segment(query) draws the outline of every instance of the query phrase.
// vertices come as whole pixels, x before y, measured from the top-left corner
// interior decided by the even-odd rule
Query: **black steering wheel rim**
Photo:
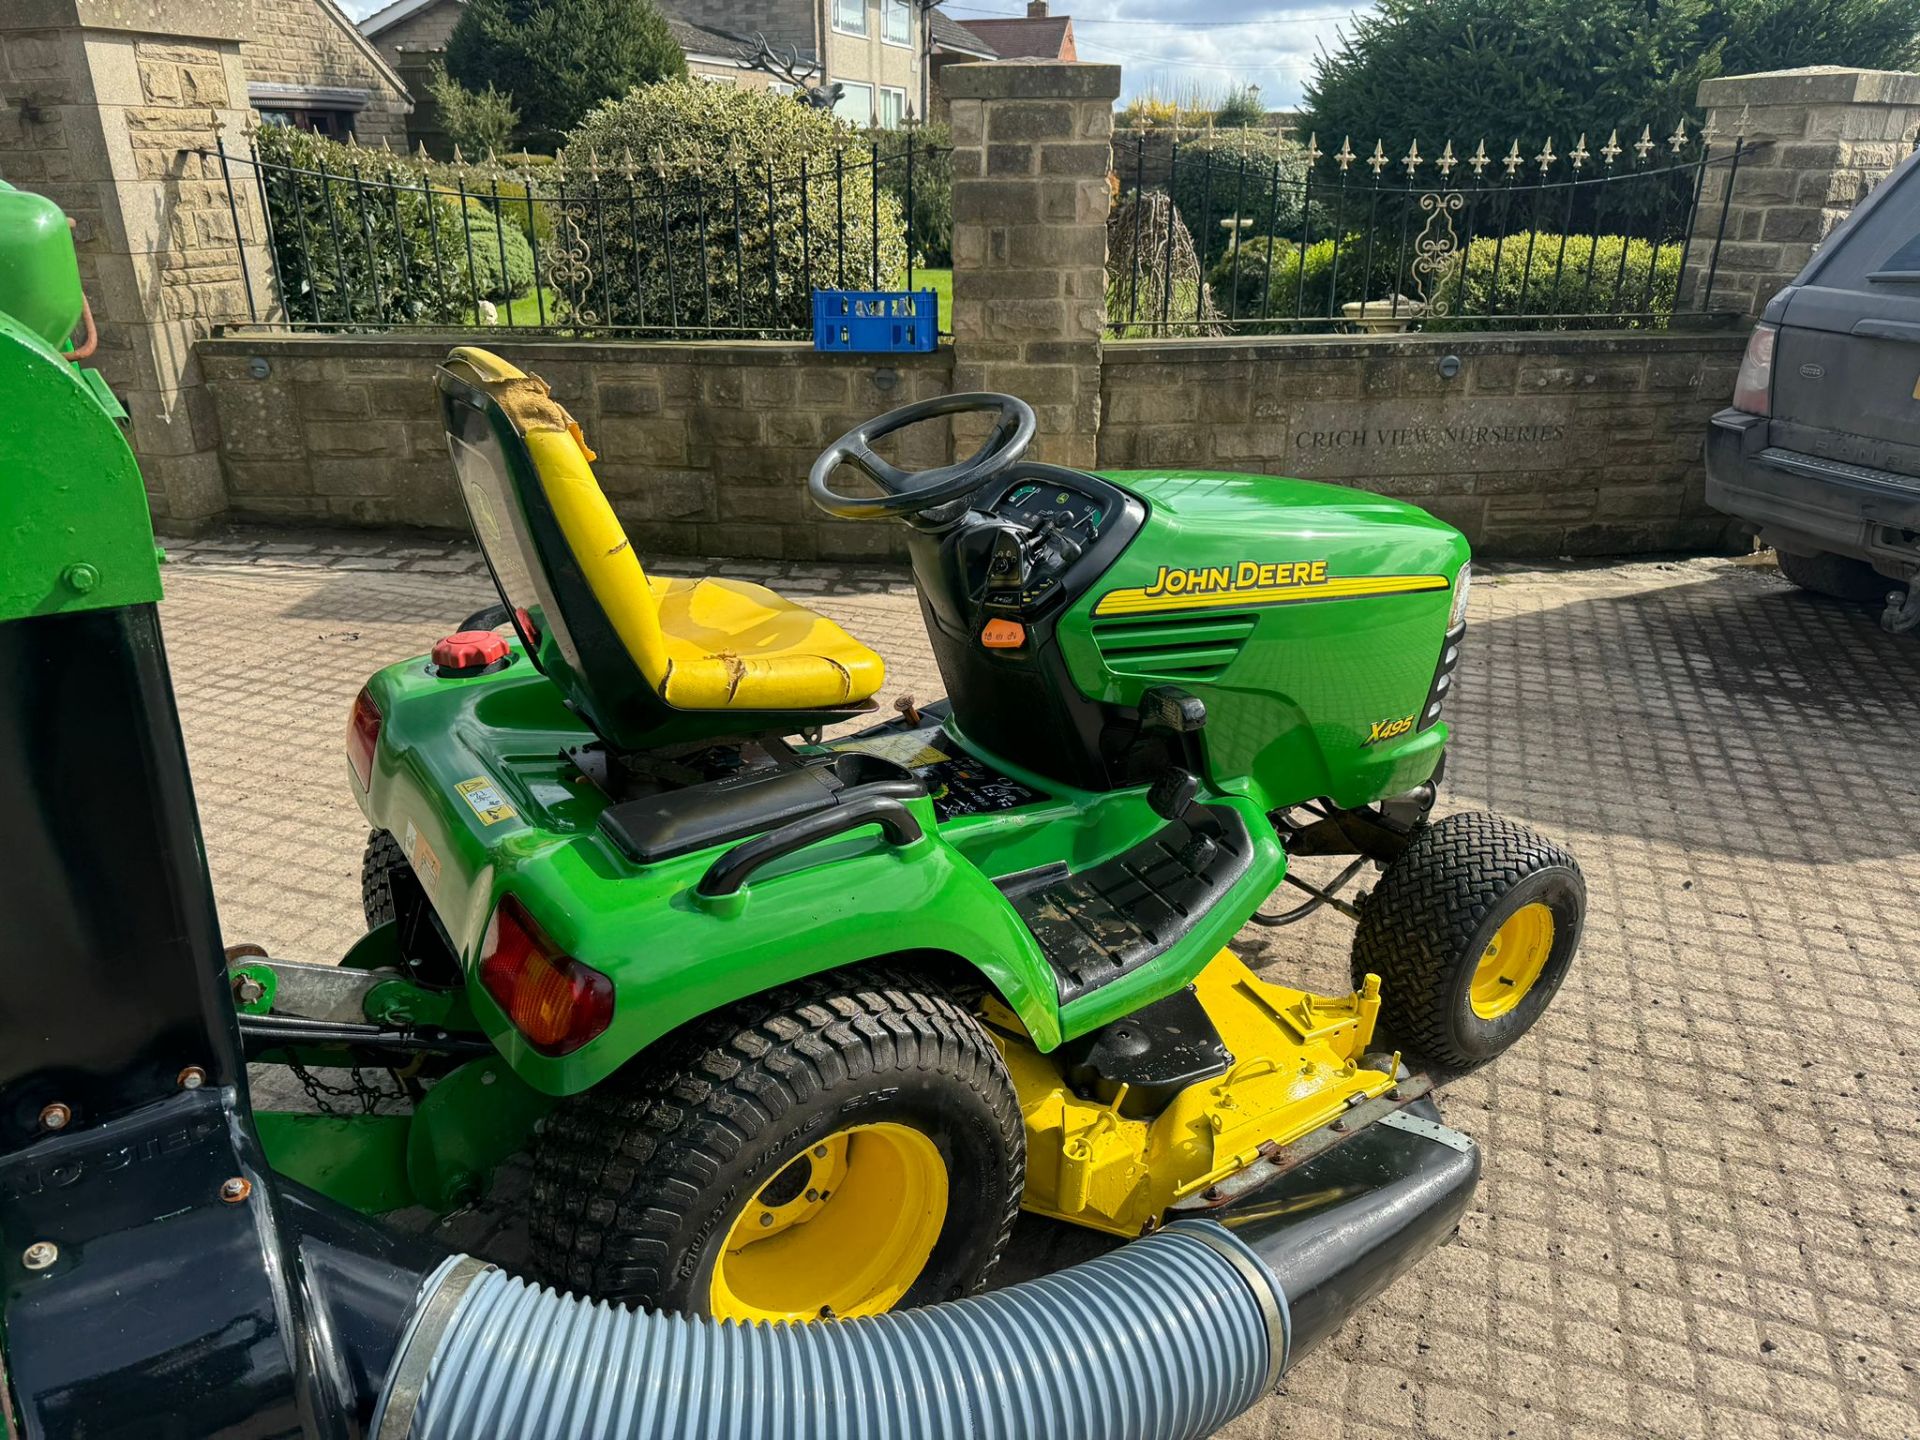
[[[990,392],[963,392],[907,403],[855,427],[822,451],[810,470],[807,488],[817,507],[838,518],[856,520],[905,517],[960,500],[1019,461],[1034,437],[1038,424],[1032,408],[1015,396]],[[915,472],[904,471],[875,455],[873,443],[921,421],[971,413],[990,413],[997,418],[985,442],[966,460]],[[884,492],[878,496],[846,496],[827,483],[842,464],[851,464]]]

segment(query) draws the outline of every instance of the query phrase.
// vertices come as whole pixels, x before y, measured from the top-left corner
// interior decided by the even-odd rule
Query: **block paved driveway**
[[[1920,988],[1920,636],[1886,637],[1868,614],[1800,594],[1753,562],[1705,561],[1490,574],[1476,585],[1445,805],[1495,807],[1570,844],[1588,877],[1592,909],[1580,958],[1553,1011],[1514,1052],[1444,1095],[1446,1118],[1484,1144],[1487,1175],[1461,1231],[1355,1319],[1228,1436],[1745,1437],[1920,1436]],[[173,546],[163,616],[226,934],[291,958],[333,959],[362,930],[356,872],[365,829],[348,793],[340,739],[349,699],[371,669],[421,650],[491,594],[469,551],[430,544],[252,534]],[[910,590],[896,572],[734,565],[830,612],[888,656],[897,690],[938,694]],[[1315,921],[1242,939],[1276,977],[1335,991],[1345,987],[1346,924]],[[1082,1233],[1028,1219],[1007,1266],[1018,1277],[1089,1252]],[[512,1259],[515,1224],[499,1211],[458,1217],[448,1236]]]

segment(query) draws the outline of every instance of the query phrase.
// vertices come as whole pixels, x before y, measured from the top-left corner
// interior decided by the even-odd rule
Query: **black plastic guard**
[[[1470,1140],[1439,1125],[1439,1112],[1429,1101],[1419,1100],[1399,1112],[1405,1119],[1377,1122],[1232,1204],[1207,1214],[1257,1251],[1287,1297],[1290,1314],[1289,1368],[1333,1332],[1352,1314],[1452,1232],[1472,1199],[1481,1170],[1480,1152]],[[1446,1141],[1418,1131],[1431,1125],[1453,1138]]]

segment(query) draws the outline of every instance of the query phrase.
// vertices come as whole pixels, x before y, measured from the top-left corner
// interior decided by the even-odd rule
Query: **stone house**
[[[446,48],[465,0],[395,0],[362,20],[359,31],[396,70],[416,99],[416,108],[408,126],[409,144],[424,143],[430,152],[444,156],[452,150],[426,85],[435,68],[443,62]],[[788,88],[769,72],[745,67],[759,49],[748,37],[689,21],[668,5],[661,5],[674,39],[684,52],[690,75],[710,81],[758,87]],[[817,62],[811,52],[803,56],[803,76]]]
[[[414,104],[407,84],[385,56],[364,36],[334,0],[250,0],[250,14],[243,23],[240,53],[247,71],[247,99],[265,122],[294,125],[342,140],[351,133],[360,144],[405,146],[408,136],[408,116]]]
[[[753,65],[761,37],[783,55],[794,59],[793,78],[807,84],[838,83],[843,89],[835,112],[855,124],[894,127],[929,114],[932,67],[947,59],[993,59],[993,48],[925,0],[662,0],[661,9],[694,77],[714,82],[790,91],[790,80]],[[360,23],[362,33],[407,82],[418,102],[409,134],[437,152],[446,148],[424,81],[441,60],[464,0],[395,0]]]

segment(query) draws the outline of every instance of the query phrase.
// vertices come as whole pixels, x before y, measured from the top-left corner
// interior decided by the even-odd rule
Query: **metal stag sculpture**
[[[742,69],[754,70],[769,74],[790,85],[803,102],[812,108],[831,112],[842,96],[845,88],[838,82],[817,85],[809,78],[819,67],[804,60],[797,45],[775,48],[761,32],[755,32],[753,39],[758,48],[754,57],[737,62]]]

